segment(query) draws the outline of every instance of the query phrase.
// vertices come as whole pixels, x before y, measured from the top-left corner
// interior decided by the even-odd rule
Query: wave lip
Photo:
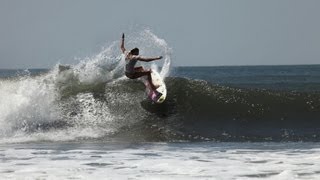
[[[131,104],[139,104],[140,100],[144,98],[144,88],[133,92],[113,91],[109,91],[108,87],[115,88],[124,81],[124,57],[120,55],[119,42],[115,41],[94,56],[81,59],[79,63],[75,65],[62,65],[58,64],[50,70],[46,72],[34,75],[27,71],[23,74],[16,76],[11,74],[10,77],[14,76],[16,78],[0,79],[0,142],[51,141],[74,141],[90,139],[93,140],[108,138],[122,127],[132,124],[140,120],[144,115],[143,109],[138,107],[134,108],[137,113],[125,112],[126,108],[131,106]],[[147,68],[155,68],[160,71],[163,77],[168,76],[170,69],[170,49],[164,40],[159,38],[149,30],[144,30],[139,33],[135,33],[129,34],[127,40],[128,48],[139,46],[141,52],[147,56],[157,54],[165,56],[160,67],[157,63],[151,63],[147,64]],[[136,119],[130,123],[129,119]],[[129,89],[133,87],[121,87]]]

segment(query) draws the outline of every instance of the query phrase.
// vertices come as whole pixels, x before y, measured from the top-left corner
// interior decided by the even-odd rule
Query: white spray
[[[96,100],[91,91],[82,92],[81,88],[77,94],[73,94],[65,100],[62,93],[64,89],[78,90],[83,84],[90,87],[100,83],[106,83],[106,86],[111,85],[121,79],[126,79],[123,74],[124,68],[124,60],[120,50],[120,42],[117,40],[109,45],[94,56],[81,59],[79,63],[75,65],[71,65],[69,70],[59,71],[59,63],[47,73],[39,76],[24,76],[14,79],[0,80],[0,142],[13,142],[47,140],[57,141],[64,140],[69,140],[86,137],[100,137],[116,131],[116,129],[120,125],[113,123],[120,118],[109,112],[108,104],[102,101]],[[162,77],[168,77],[170,68],[170,55],[171,51],[164,40],[157,37],[149,30],[144,30],[138,33],[127,34],[126,45],[127,49],[139,47],[142,55],[149,56],[153,56],[164,55],[164,61],[154,62],[152,66],[158,67],[159,63],[163,63],[162,68],[160,72]],[[55,129],[43,130],[42,126],[47,124],[52,125],[59,121],[62,121],[72,125],[61,129]],[[111,98],[118,98],[110,92],[106,92],[110,102],[116,102]],[[70,113],[76,103],[76,114]],[[142,66],[150,67],[152,63],[147,63]],[[134,101],[138,101],[136,97]]]

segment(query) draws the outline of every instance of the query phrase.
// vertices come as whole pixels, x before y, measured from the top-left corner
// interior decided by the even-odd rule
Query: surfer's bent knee
[[[128,77],[130,79],[135,79],[135,75],[132,73],[126,73],[128,72],[125,73],[126,77]]]

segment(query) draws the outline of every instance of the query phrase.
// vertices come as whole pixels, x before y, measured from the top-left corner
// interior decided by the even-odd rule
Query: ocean
[[[262,66],[179,67],[171,66],[171,58],[172,50],[167,46],[166,42],[148,31],[142,33],[139,38],[129,40],[129,45],[143,44],[142,40],[149,43],[140,49],[143,54],[153,54],[160,51],[164,56],[163,62],[142,64],[158,71],[165,80],[168,92],[167,98],[163,104],[154,104],[147,98],[144,84],[139,80],[130,80],[123,76],[124,63],[119,51],[117,43],[113,43],[94,56],[80,60],[78,64],[70,65],[58,64],[48,69],[22,69],[0,70],[0,179],[320,179],[320,65]]]
[[[1,122],[0,154],[1,160],[0,179],[148,179],[318,179],[320,175],[320,164],[318,160],[320,156],[319,130],[320,104],[320,65],[301,65],[299,66],[241,66],[219,67],[174,67],[166,80],[168,96],[164,104],[153,104],[146,98],[144,85],[139,81],[122,78],[116,81],[88,84],[79,83],[64,70],[62,79],[57,69],[1,70],[0,90],[1,94]]]

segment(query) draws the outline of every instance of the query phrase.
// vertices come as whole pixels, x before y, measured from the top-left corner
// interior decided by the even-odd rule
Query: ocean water
[[[316,65],[264,66],[196,67],[171,67],[171,56],[173,52],[164,40],[158,37],[148,30],[128,35],[128,47],[140,46],[141,54],[149,55],[161,53],[165,59],[156,63],[142,64],[147,67],[159,71],[166,82],[168,93],[166,101],[161,104],[155,104],[147,99],[144,86],[141,80],[130,80],[123,76],[124,62],[119,52],[118,42],[113,42],[94,56],[81,59],[78,64],[68,65],[58,64],[48,69],[28,69],[0,70],[0,179],[320,179],[320,66]]]
[[[320,174],[319,167],[320,166],[319,159],[320,148],[319,144],[311,143],[221,143],[204,142],[202,143],[197,142],[191,143],[149,143],[107,142],[58,143],[36,143],[0,145],[0,154],[1,158],[0,179],[318,179]]]

